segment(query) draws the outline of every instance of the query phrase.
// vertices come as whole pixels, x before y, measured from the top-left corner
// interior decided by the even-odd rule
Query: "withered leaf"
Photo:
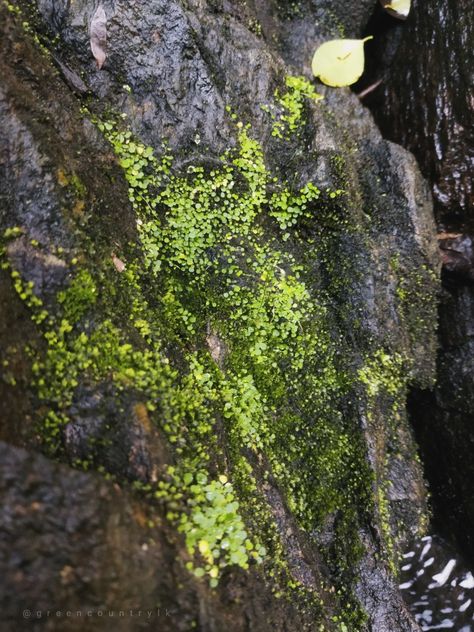
[[[206,339],[210,352],[212,358],[220,368],[223,368],[228,351],[227,345],[225,343],[217,334],[209,330]]]
[[[121,273],[125,270],[126,266],[126,264],[119,258],[114,254],[116,253],[112,253],[112,260],[115,267],[118,272]]]
[[[92,18],[90,28],[90,40],[91,48],[99,70],[101,69],[106,59],[107,35],[107,20],[105,11],[102,5],[99,4]]]

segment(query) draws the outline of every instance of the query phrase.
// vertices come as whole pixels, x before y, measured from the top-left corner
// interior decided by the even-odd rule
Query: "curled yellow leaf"
[[[391,0],[390,2],[387,0],[380,0],[383,7],[393,16],[403,20],[407,18],[410,12],[411,6],[411,0]]]
[[[360,40],[346,39],[332,40],[324,43],[316,50],[312,62],[312,68],[313,74],[317,77],[325,84],[334,87],[339,87],[348,86],[356,82],[363,73],[365,61],[364,52],[364,43],[372,38],[372,35]]]

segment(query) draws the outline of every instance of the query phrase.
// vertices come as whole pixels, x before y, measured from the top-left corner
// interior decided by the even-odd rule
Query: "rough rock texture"
[[[474,6],[469,2],[438,0],[423,4],[415,3],[409,19],[401,26],[383,24],[383,36],[377,44],[372,80],[383,77],[383,83],[370,97],[375,116],[385,136],[402,144],[413,152],[432,187],[443,265],[443,292],[439,315],[440,352],[438,358],[438,385],[434,392],[415,393],[412,399],[413,417],[431,486],[438,528],[447,536],[456,540],[472,560],[474,556],[474,542],[470,528],[474,513],[474,491],[472,485],[472,452],[474,432],[474,379],[472,335],[474,330],[473,255],[473,208],[474,200],[472,178],[474,163],[474,103],[472,97],[474,82],[472,40],[474,36]],[[417,55],[413,54],[413,41],[417,41]],[[372,25],[381,27],[380,21]]]
[[[469,526],[474,512],[474,495],[472,487],[472,452],[474,445],[474,406],[473,325],[474,294],[472,283],[464,274],[450,274],[444,274],[445,287],[440,308],[440,325],[439,332],[441,348],[438,359],[438,378],[436,391],[415,391],[411,397],[412,419],[421,448],[427,476],[433,496],[434,513],[438,530],[456,543],[471,561],[474,556],[474,540]],[[464,248],[459,247],[460,239],[452,240],[459,243],[450,244],[450,250],[466,252],[466,242],[470,243],[470,237],[463,235]]]
[[[261,106],[277,108],[287,74],[309,75],[308,64],[315,42],[345,26],[356,36],[370,13],[370,3],[354,3],[353,19],[347,3],[301,3],[288,10],[281,2],[175,1],[157,0],[144,4],[129,0],[102,3],[107,14],[108,48],[104,67],[98,71],[89,48],[89,25],[97,3],[42,0],[21,4],[23,16],[0,6],[2,32],[0,202],[0,229],[17,227],[2,250],[0,335],[4,377],[0,384],[4,525],[0,535],[5,627],[22,630],[21,610],[170,607],[179,613],[174,620],[155,612],[162,630],[343,630],[380,632],[417,631],[397,591],[393,570],[396,548],[426,525],[425,489],[404,407],[407,385],[429,385],[435,367],[434,308],[438,266],[430,195],[412,156],[400,147],[382,139],[370,115],[350,92],[324,90],[325,102],[305,102],[300,131],[285,140],[272,135],[274,120]],[[247,571],[229,565],[216,589],[189,574],[184,565],[191,559],[182,538],[150,495],[131,493],[128,483],[154,486],[181,457],[160,414],[145,405],[151,394],[131,380],[138,369],[121,376],[118,365],[107,365],[95,380],[88,360],[76,367],[69,358],[53,357],[65,375],[54,394],[41,395],[43,384],[30,354],[45,355],[45,315],[32,322],[36,296],[49,314],[63,314],[69,305],[61,293],[73,283],[78,267],[105,268],[99,288],[88,291],[86,280],[78,289],[78,324],[89,334],[104,316],[118,320],[127,336],[135,303],[120,304],[122,276],[111,265],[116,253],[126,259],[137,240],[137,225],[124,177],[110,146],[89,119],[122,112],[137,137],[160,154],[165,138],[176,157],[175,168],[180,174],[197,165],[215,168],[223,151],[236,145],[236,125],[225,106],[229,106],[260,141],[266,161],[279,180],[297,188],[310,181],[322,189],[345,189],[344,208],[323,205],[301,232],[317,236],[304,251],[294,250],[324,299],[334,337],[339,335],[345,371],[358,377],[334,403],[334,417],[361,452],[370,474],[361,483],[358,463],[347,462],[343,489],[327,490],[348,502],[329,509],[316,523],[305,528],[295,519],[276,473],[266,471],[266,455],[256,448],[243,450],[275,524],[288,578],[299,587],[297,594],[277,581],[254,565]],[[116,629],[116,623],[95,618],[87,622],[54,618],[26,623],[29,629]],[[217,450],[212,467],[233,476],[230,433],[216,412]],[[172,335],[162,341],[168,360],[184,373],[180,338]],[[208,328],[192,344],[199,349],[220,337]],[[334,431],[316,418],[310,442]],[[59,429],[44,422],[51,410],[62,415]],[[366,621],[353,622],[354,604],[366,612]],[[127,618],[122,629],[141,629],[145,623]],[[267,229],[282,250],[291,246]],[[357,559],[351,558],[355,532],[358,545]],[[292,415],[303,405],[290,399]]]
[[[186,555],[161,516],[100,476],[77,471],[21,449],[0,443],[2,514],[0,523],[2,572],[1,584],[2,630],[129,630],[158,629],[166,631],[198,629],[219,630],[228,621],[235,629],[284,630],[289,620],[298,628],[305,624],[291,606],[269,596],[262,600],[258,587],[258,577],[234,573],[225,580],[219,598],[199,588],[178,561],[177,554]]]
[[[424,174],[432,182],[437,217],[441,227],[464,226],[474,201],[472,188],[473,148],[472,128],[474,119],[474,106],[471,96],[474,85],[473,51],[466,43],[472,41],[472,28],[473,8],[471,2],[444,1],[430,2],[425,6],[415,4],[407,22],[400,25],[393,21],[390,29],[379,45],[378,56],[387,67],[378,68],[378,78],[384,79],[377,91],[376,117],[384,135],[409,148],[416,156]],[[413,60],[410,47],[415,40],[419,47],[417,56]]]

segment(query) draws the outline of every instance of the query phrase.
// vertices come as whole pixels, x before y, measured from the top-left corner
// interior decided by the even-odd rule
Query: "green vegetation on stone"
[[[293,133],[298,133],[305,123],[305,119],[304,115],[306,104],[308,101],[318,101],[324,97],[315,91],[314,87],[308,80],[301,76],[290,76],[285,77],[285,82],[287,89],[281,96],[277,90],[275,95],[276,101],[276,105],[265,105],[261,106],[264,111],[269,112],[273,120],[272,135],[277,138],[288,140]]]
[[[301,529],[315,534],[337,515],[334,543],[325,555],[340,596],[348,604],[344,624],[357,631],[364,617],[355,599],[346,591],[362,550],[357,533],[360,516],[369,514],[374,500],[384,510],[383,502],[374,495],[363,439],[353,416],[344,414],[349,396],[362,384],[371,403],[383,390],[391,396],[401,389],[402,361],[378,350],[358,371],[327,308],[328,296],[315,278],[315,270],[329,262],[326,237],[317,241],[307,226],[340,225],[345,193],[340,189],[329,190],[309,181],[298,189],[272,175],[265,163],[262,148],[247,125],[236,124],[237,145],[223,154],[218,167],[189,166],[184,173],[176,170],[166,144],[159,158],[119,122],[94,120],[116,153],[128,184],[129,198],[135,213],[139,244],[131,245],[126,267],[120,274],[107,259],[94,269],[79,266],[68,287],[58,293],[55,314],[48,314],[33,287],[12,270],[13,284],[43,333],[46,349],[33,349],[33,376],[43,417],[42,432],[47,449],[54,455],[61,455],[63,428],[68,422],[77,387],[81,382],[99,386],[112,380],[117,391],[132,389],[144,401],[152,419],[168,437],[174,461],[157,485],[147,486],[153,497],[165,506],[167,517],[183,535],[190,556],[187,566],[197,577],[206,576],[215,587],[224,568],[235,564],[244,569],[257,562],[279,595],[290,589],[306,598],[309,591],[291,576],[271,504],[263,491],[272,480]],[[284,114],[275,119],[276,136],[284,139],[303,124],[304,99],[317,98],[310,84],[299,78],[288,78],[288,94],[278,102]],[[22,235],[13,228],[4,237],[5,243]],[[321,603],[319,595],[311,595],[312,603]]]

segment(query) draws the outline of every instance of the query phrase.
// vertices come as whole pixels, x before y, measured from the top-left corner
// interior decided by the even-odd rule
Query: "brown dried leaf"
[[[206,339],[210,352],[212,358],[220,368],[223,368],[228,351],[227,346],[221,338],[215,333],[209,330]]]
[[[107,35],[107,20],[105,11],[102,5],[99,4],[92,18],[90,28],[90,40],[91,48],[99,70],[101,69],[106,59]]]
[[[112,260],[115,267],[118,272],[121,273],[125,270],[126,266],[126,264],[113,253],[112,254]]]
[[[437,238],[438,240],[455,239],[462,236],[462,233],[452,233],[442,232],[444,233],[439,233],[437,234]]]

